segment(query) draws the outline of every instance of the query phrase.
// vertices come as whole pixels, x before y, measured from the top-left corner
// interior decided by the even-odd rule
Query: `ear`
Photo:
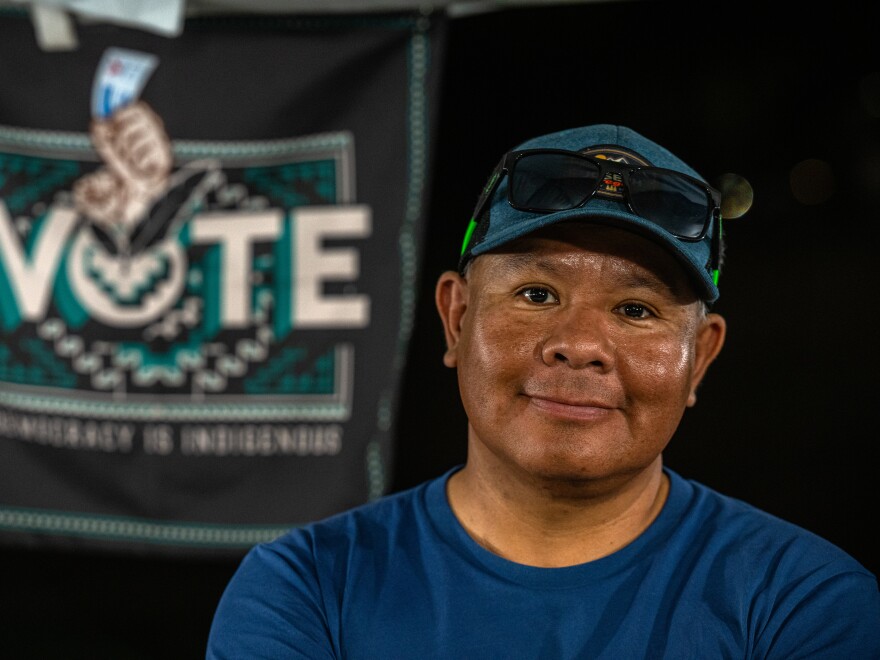
[[[435,292],[435,303],[443,325],[446,345],[443,361],[445,366],[452,368],[457,367],[457,350],[461,334],[462,321],[467,308],[468,292],[468,283],[461,275],[453,271],[446,271],[438,279]]]
[[[693,407],[696,403],[696,391],[704,376],[709,366],[719,354],[724,343],[726,332],[726,322],[723,317],[715,313],[709,313],[700,323],[696,337],[694,367],[691,384],[691,390],[687,402],[687,407]]]

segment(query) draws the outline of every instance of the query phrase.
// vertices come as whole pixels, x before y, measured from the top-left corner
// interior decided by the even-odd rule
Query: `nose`
[[[613,339],[608,317],[602,311],[582,309],[571,307],[557,312],[551,327],[540,348],[542,361],[550,367],[562,364],[574,369],[592,368],[602,372],[612,369],[614,362]]]

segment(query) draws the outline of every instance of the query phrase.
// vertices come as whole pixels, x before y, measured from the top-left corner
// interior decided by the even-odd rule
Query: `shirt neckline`
[[[569,588],[600,580],[618,572],[625,570],[638,560],[652,553],[652,547],[661,543],[674,531],[685,511],[693,487],[673,471],[663,467],[671,483],[667,499],[657,517],[640,536],[624,547],[607,556],[582,564],[558,568],[537,567],[518,563],[504,558],[482,547],[468,534],[451,509],[446,492],[446,486],[449,478],[464,466],[459,464],[428,484],[425,494],[425,501],[428,517],[438,535],[465,561],[487,570],[499,577],[533,587],[556,588]]]

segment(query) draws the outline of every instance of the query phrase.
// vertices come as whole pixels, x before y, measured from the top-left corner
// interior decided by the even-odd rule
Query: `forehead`
[[[698,297],[683,268],[669,252],[654,242],[635,233],[610,226],[578,222],[565,222],[547,227],[515,240],[504,246],[476,258],[473,265],[479,269],[484,277],[498,278],[507,273],[515,273],[529,270],[560,274],[582,268],[584,264],[602,262],[604,271],[625,284],[636,286],[661,286],[685,303],[695,301]]]

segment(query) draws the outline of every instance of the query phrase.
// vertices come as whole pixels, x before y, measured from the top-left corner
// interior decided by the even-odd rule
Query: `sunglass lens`
[[[587,200],[597,185],[600,169],[595,163],[585,159],[558,153],[535,153],[523,155],[516,161],[509,174],[509,198],[515,207],[524,210],[547,212],[576,208]]]
[[[677,236],[685,238],[698,238],[703,232],[711,215],[713,204],[706,190],[689,180],[670,172],[660,170],[640,169],[629,173],[629,201],[634,211],[639,215],[655,222]]]

